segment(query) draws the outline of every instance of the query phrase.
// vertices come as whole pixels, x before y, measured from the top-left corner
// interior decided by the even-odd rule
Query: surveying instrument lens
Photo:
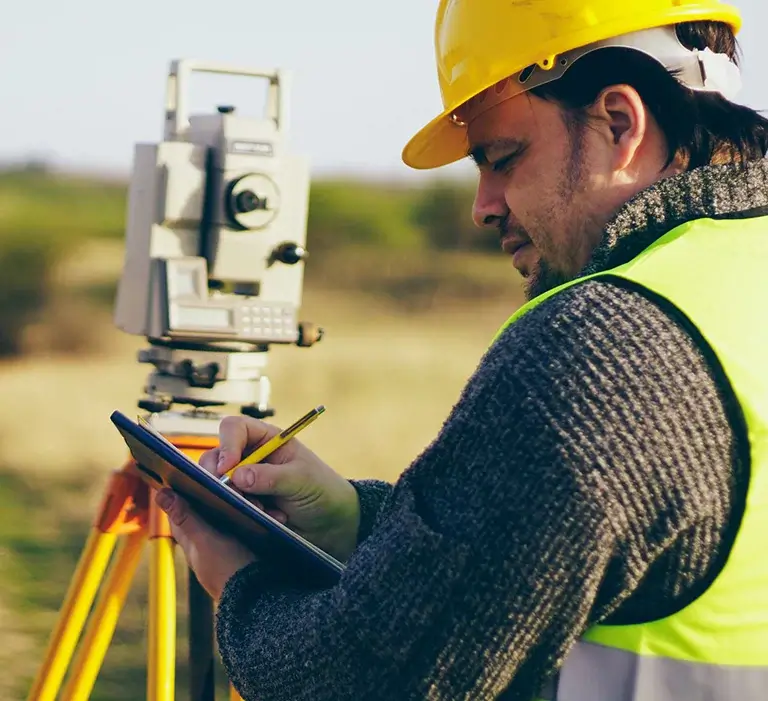
[[[261,199],[253,191],[247,190],[239,193],[235,198],[235,210],[240,213],[246,213],[254,211],[258,209],[263,210],[267,210],[267,198]]]

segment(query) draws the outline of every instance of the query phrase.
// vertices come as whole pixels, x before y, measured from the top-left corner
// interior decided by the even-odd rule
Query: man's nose
[[[478,228],[489,229],[498,229],[509,213],[508,207],[505,199],[503,187],[495,186],[485,174],[481,174],[474,201],[472,214],[474,223]]]

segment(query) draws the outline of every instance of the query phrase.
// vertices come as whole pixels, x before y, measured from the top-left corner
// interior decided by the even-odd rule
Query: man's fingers
[[[286,513],[279,509],[276,509],[272,507],[267,507],[264,502],[249,495],[246,495],[247,500],[258,509],[266,513],[276,520],[284,524],[287,522],[288,518]]]
[[[280,523],[285,525],[288,520],[287,514],[280,510],[267,510],[266,513],[271,517]]]
[[[254,506],[258,509],[264,511],[265,509],[263,502],[257,499],[250,497],[252,498],[248,498],[248,501]]]
[[[243,458],[243,454],[248,445],[259,446],[280,432],[279,428],[259,420],[246,417],[228,416],[222,419],[219,428],[219,445],[215,472],[222,474],[236,465]]]
[[[217,447],[202,454],[199,460],[199,465],[209,472],[215,475],[218,473],[217,468],[219,457],[220,449]]]
[[[157,494],[155,502],[168,516],[171,527],[171,534],[173,538],[182,548],[186,552],[200,529],[200,523],[185,500],[175,494],[169,489],[162,489]]]
[[[301,480],[297,470],[289,463],[281,464],[261,463],[261,464],[239,468],[232,474],[231,480],[237,488],[244,493],[249,494],[266,496],[293,497],[301,487]]]
[[[157,494],[155,501],[160,508],[168,515],[168,520],[175,526],[177,526],[183,530],[187,530],[195,527],[194,516],[186,501],[169,489],[161,489]]]

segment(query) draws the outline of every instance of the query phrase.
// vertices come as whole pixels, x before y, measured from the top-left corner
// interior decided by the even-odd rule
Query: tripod
[[[167,517],[154,503],[150,489],[140,478],[133,459],[129,459],[122,468],[111,474],[85,546],[68,589],[42,663],[26,701],[54,701],[61,690],[61,701],[83,701],[89,698],[111,641],[144,548],[148,543],[150,550],[149,573],[149,619],[148,632],[147,701],[175,701],[176,620],[176,588],[174,564],[174,545]],[[190,570],[189,577],[189,637],[190,693],[192,701],[211,701],[215,698],[213,604]],[[217,445],[216,421],[209,415],[190,422],[199,430],[187,434],[168,432],[166,437],[193,460],[198,460],[201,454]],[[72,659],[90,611],[102,583],[102,588],[76,656]],[[152,423],[162,425],[166,414],[153,417]],[[72,670],[65,686],[61,688],[71,661]],[[230,688],[231,701],[241,699],[236,691]],[[114,562],[103,580],[113,554]]]

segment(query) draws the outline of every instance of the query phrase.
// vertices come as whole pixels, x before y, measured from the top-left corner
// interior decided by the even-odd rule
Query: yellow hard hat
[[[405,164],[417,169],[437,168],[467,156],[467,119],[456,113],[474,100],[483,102],[490,93],[490,105],[560,77],[586,50],[605,46],[632,46],[659,58],[659,40],[667,43],[660,51],[675,54],[672,61],[677,68],[681,51],[689,53],[677,41],[678,51],[670,45],[671,30],[666,28],[666,41],[658,29],[678,23],[707,20],[728,23],[736,33],[741,27],[741,16],[737,9],[718,0],[440,0],[435,27],[435,48],[438,76],[444,111],[416,134],[404,148],[402,156]],[[736,74],[730,73],[718,82],[721,86]],[[713,68],[730,70],[721,63],[713,62]]]

